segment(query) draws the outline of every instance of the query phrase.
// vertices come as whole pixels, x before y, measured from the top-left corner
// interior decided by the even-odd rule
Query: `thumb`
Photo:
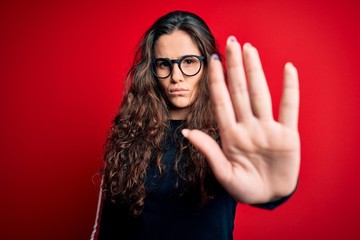
[[[216,141],[211,137],[207,134],[199,130],[195,130],[183,129],[182,134],[203,154],[204,154],[212,171],[214,175],[220,183],[228,182],[230,175],[231,167],[231,163],[227,159],[222,150]]]

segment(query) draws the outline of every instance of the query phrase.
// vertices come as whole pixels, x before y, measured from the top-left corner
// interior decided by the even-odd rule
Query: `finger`
[[[214,175],[220,183],[225,183],[229,181],[230,174],[231,170],[231,163],[227,159],[223,153],[220,147],[216,141],[208,135],[201,131],[196,130],[183,129],[182,134],[203,154],[204,154],[212,171]]]
[[[296,68],[290,63],[286,63],[284,70],[284,76],[283,91],[280,105],[279,116],[279,122],[293,129],[297,129],[298,125],[299,105],[300,100],[299,97],[299,87],[298,74]]]
[[[220,132],[222,132],[228,127],[236,123],[235,115],[234,112],[230,96],[225,83],[224,75],[221,63],[217,55],[212,55],[209,65],[209,84],[211,96],[211,99],[214,109],[215,116]]]
[[[244,60],[245,70],[248,78],[249,86],[250,98],[252,110],[255,116],[259,118],[266,119],[273,119],[271,98],[270,94],[264,73],[262,67],[259,55],[257,50],[251,44],[245,43],[243,49]]]
[[[226,49],[227,69],[228,85],[229,83],[229,90],[233,105],[235,114],[238,121],[240,121],[252,115],[251,113],[251,109],[244,68],[242,58],[241,47],[234,36],[230,36],[227,41]]]

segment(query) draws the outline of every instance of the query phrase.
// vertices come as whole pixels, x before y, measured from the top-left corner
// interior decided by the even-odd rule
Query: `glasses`
[[[157,78],[163,79],[169,77],[173,71],[174,63],[177,63],[181,72],[186,76],[194,76],[200,72],[203,62],[205,58],[204,56],[190,55],[186,55],[184,56],[183,56],[179,59],[173,59],[173,60],[166,58],[155,58],[153,61],[153,72]]]

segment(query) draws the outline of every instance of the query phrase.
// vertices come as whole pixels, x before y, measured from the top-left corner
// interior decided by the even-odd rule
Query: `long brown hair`
[[[169,112],[166,98],[152,72],[152,59],[154,51],[154,45],[161,35],[171,33],[175,30],[182,30],[189,34],[197,45],[202,55],[209,59],[212,54],[218,53],[215,40],[207,24],[198,16],[192,13],[180,11],[175,11],[164,15],[155,22],[144,35],[138,46],[133,65],[126,77],[127,89],[118,113],[115,118],[105,146],[105,162],[103,188],[105,195],[113,200],[120,200],[128,205],[132,214],[137,215],[141,213],[146,195],[145,183],[146,171],[151,163],[156,164],[159,172],[163,172],[162,156],[166,132],[169,127]],[[175,168],[188,187],[197,189],[200,197],[200,203],[206,203],[212,196],[211,189],[208,185],[212,177],[204,156],[197,151],[185,138],[179,138],[181,148],[176,161]],[[205,60],[203,73],[200,79],[196,98],[190,107],[189,113],[183,127],[202,130],[216,139],[217,135],[216,123],[213,116],[208,87],[208,66]],[[183,162],[179,168],[180,157]]]

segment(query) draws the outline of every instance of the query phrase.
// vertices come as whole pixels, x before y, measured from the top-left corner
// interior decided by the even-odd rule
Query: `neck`
[[[189,112],[189,108],[183,108],[179,109],[171,109],[170,112],[170,119],[173,120],[185,120]]]

